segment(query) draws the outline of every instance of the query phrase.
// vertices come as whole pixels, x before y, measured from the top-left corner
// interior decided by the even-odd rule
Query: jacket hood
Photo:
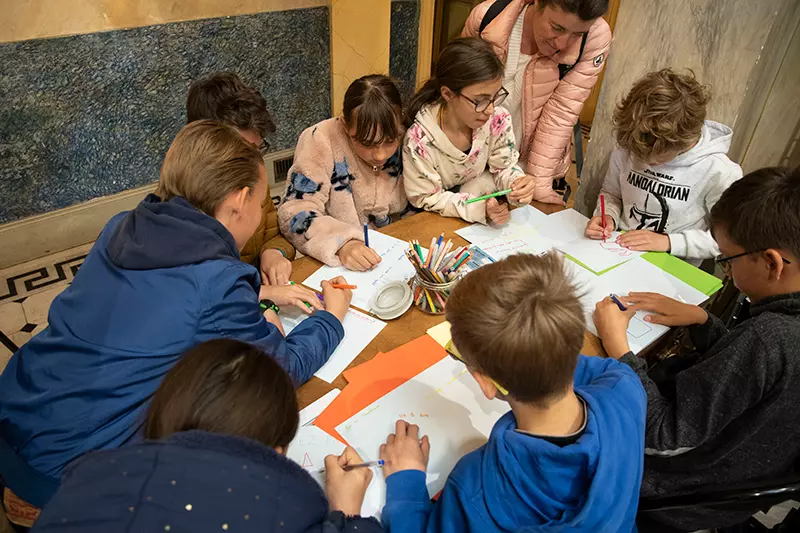
[[[432,143],[439,151],[456,164],[461,164],[469,158],[469,155],[456,148],[439,126],[439,121],[438,116],[441,105],[439,104],[424,105],[415,118],[415,122],[418,123]],[[473,140],[479,130],[490,127],[492,120],[497,114],[497,110],[502,108],[497,107],[493,115],[481,128],[473,131]]]
[[[562,447],[517,431],[515,418],[510,411],[494,427],[481,465],[486,508],[501,531],[539,532],[542,525],[580,531],[611,531],[623,521],[618,502],[624,502],[637,497],[630,493],[633,487],[638,493],[638,483],[632,483],[630,477],[639,473],[633,472],[618,460],[619,452],[612,446],[600,446],[601,436],[608,433],[603,416],[592,407],[595,402],[591,397],[585,397],[588,419],[584,432],[575,443]],[[520,529],[519,524],[529,524]]]
[[[714,121],[706,120],[703,125],[701,131],[701,137],[697,144],[688,151],[678,156],[663,166],[668,167],[685,167],[693,165],[703,158],[719,154],[726,155],[730,147],[733,133],[732,129],[725,125]]]
[[[195,208],[184,197],[174,197],[164,203],[156,194],[150,194],[122,220],[110,239],[107,249],[111,261],[121,268],[136,270],[146,270],[194,264],[209,260],[227,258],[239,260],[239,252],[232,235],[220,222]]]

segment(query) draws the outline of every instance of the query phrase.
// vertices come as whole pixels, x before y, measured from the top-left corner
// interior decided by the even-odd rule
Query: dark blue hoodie
[[[243,438],[196,431],[174,434],[163,441],[145,442],[117,450],[91,453],[66,468],[62,487],[44,510],[32,531],[40,533],[162,533],[166,531],[173,533],[377,533],[383,530],[375,519],[345,517],[339,512],[329,513],[327,500],[322,490],[306,471],[290,460],[258,442]]]
[[[587,422],[584,432],[576,442],[562,447],[542,439],[517,431],[514,414],[510,411],[495,424],[487,444],[462,458],[451,473],[438,501],[431,505],[425,483],[425,473],[416,470],[397,472],[387,478],[387,502],[382,514],[384,525],[390,533],[445,533],[544,532],[605,533],[634,531],[638,497],[643,468],[646,395],[640,381],[631,369],[615,360],[581,356],[575,374],[574,389],[587,405]]]
[[[233,237],[221,223],[194,208],[182,197],[163,202],[151,194],[134,211],[113,217],[96,242],[70,287],[52,302],[49,314],[49,327],[25,344],[12,358],[0,378],[0,477],[17,495],[36,506],[43,506],[57,487],[63,466],[87,451],[118,447],[134,438],[143,421],[148,400],[184,351],[203,341],[224,337],[252,343],[276,358],[297,384],[305,382],[325,363],[345,334],[339,320],[329,313],[319,312],[299,325],[286,339],[262,317],[258,304],[259,274],[256,268],[240,261]]]

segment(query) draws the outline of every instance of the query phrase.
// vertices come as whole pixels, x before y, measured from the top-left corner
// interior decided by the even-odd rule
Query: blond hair
[[[233,127],[209,120],[199,120],[183,127],[170,146],[161,169],[160,178],[156,193],[164,202],[175,196],[184,197],[188,202],[201,211],[213,217],[222,201],[231,193],[248,187],[251,191],[260,179],[259,165],[263,165],[262,156],[256,147],[242,138],[238,131]]]
[[[690,148],[699,138],[706,115],[706,107],[711,98],[709,87],[699,84],[691,70],[687,75],[677,73],[669,69],[663,69],[646,75],[637,81],[623,100],[617,106],[612,117],[618,145],[643,162],[648,162],[675,151],[681,152]]]
[[[448,301],[446,315],[451,327],[453,342],[467,365],[497,382],[518,401],[545,406],[566,393],[572,383],[578,355],[582,346],[585,327],[584,315],[576,290],[566,276],[560,257],[552,251],[542,256],[515,255],[469,273],[454,289]]]

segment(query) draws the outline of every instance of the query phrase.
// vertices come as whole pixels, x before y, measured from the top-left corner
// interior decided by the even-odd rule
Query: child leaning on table
[[[358,517],[372,473],[366,468],[344,471],[345,465],[362,461],[349,446],[340,457],[331,455],[325,458],[327,497],[307,471],[284,456],[299,424],[295,390],[287,373],[269,356],[252,345],[226,338],[204,342],[185,353],[155,392],[144,425],[145,440],[116,450],[90,453],[74,462],[65,472],[63,484],[44,511],[33,531],[69,533],[180,531],[282,532],[287,533],[323,532],[376,533],[382,530],[377,520]]]
[[[596,306],[595,323],[608,355],[634,367],[644,384],[648,397],[645,470],[642,488],[643,497],[673,496],[703,489],[728,488],[733,484],[779,476],[789,471],[800,456],[800,361],[798,350],[800,343],[800,169],[765,168],[749,174],[726,190],[711,211],[711,228],[722,254],[716,262],[731,275],[737,287],[751,299],[750,318],[728,332],[723,322],[701,308],[652,293],[632,293],[623,299],[632,306],[624,313],[608,298]],[[637,310],[654,312],[644,320],[671,326],[686,326],[697,351],[672,363],[681,369],[658,386],[648,375],[646,362],[629,352],[626,331],[631,315]],[[658,520],[685,531],[721,527],[744,521],[756,510],[743,506],[735,512],[722,512],[703,509],[668,511],[655,516]]]
[[[587,532],[633,530],[642,473],[645,393],[633,370],[613,360],[579,355],[584,340],[584,314],[575,289],[570,283],[555,251],[542,256],[516,255],[469,273],[454,289],[446,307],[453,342],[486,398],[507,401],[512,409],[495,424],[487,443],[461,459],[449,476],[438,501],[431,505],[426,485],[426,468],[430,445],[426,436],[419,442],[417,426],[400,421],[381,449],[387,486],[383,523],[389,532],[498,532],[526,530]]]
[[[610,157],[609,166],[601,191],[604,196],[606,217],[604,233],[600,201],[586,229],[586,237],[601,239],[615,229],[627,231],[616,240],[621,246],[640,251],[661,251],[699,263],[703,259],[712,258],[719,252],[706,222],[709,212],[725,189],[742,176],[742,169],[727,157],[733,131],[725,125],[705,119],[710,95],[708,88],[700,84],[693,75],[684,75],[666,69],[648,74],[637,82],[616,109],[613,118],[617,144]]]

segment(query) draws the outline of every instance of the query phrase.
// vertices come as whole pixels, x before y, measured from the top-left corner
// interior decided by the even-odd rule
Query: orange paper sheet
[[[349,383],[325,411],[316,418],[314,424],[342,442],[347,443],[336,431],[335,427],[375,401],[447,356],[445,350],[434,340],[426,334],[389,352],[379,354],[368,362],[347,371],[345,376]]]

